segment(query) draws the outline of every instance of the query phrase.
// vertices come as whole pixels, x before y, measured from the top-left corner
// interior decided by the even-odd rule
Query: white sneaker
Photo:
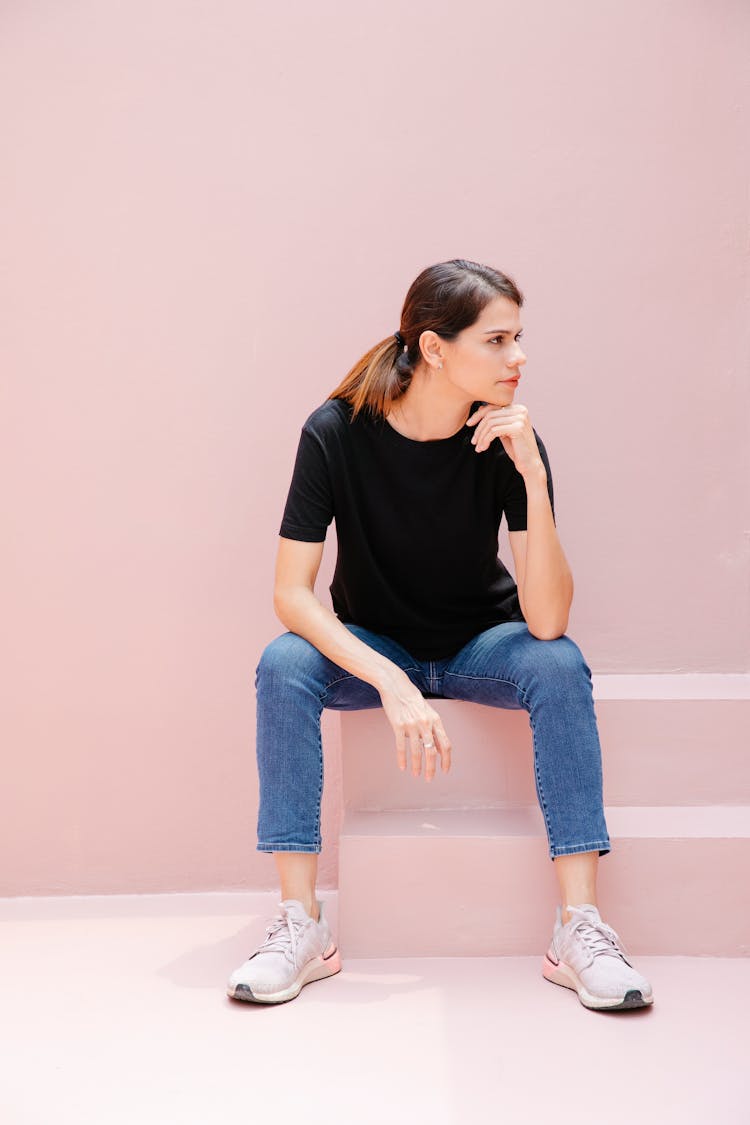
[[[229,978],[226,994],[235,999],[263,1003],[281,1003],[295,998],[306,984],[339,972],[342,966],[339,952],[325,917],[323,903],[318,900],[319,922],[309,916],[301,902],[292,898],[279,902],[279,912],[268,925],[264,942]]]
[[[634,967],[626,955],[627,951],[617,933],[601,919],[598,909],[594,904],[582,904],[577,906],[567,905],[571,920],[566,924],[562,924],[562,908],[558,905],[553,936],[547,953],[543,960],[542,975],[549,981],[577,991],[581,1003],[588,1008],[614,1010],[642,1007],[653,1003],[652,986]]]

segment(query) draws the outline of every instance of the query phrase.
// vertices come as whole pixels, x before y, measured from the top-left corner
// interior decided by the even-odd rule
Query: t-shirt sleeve
[[[324,447],[319,437],[303,427],[300,438],[293,472],[279,533],[282,537],[307,542],[325,542],[327,528],[334,517],[333,500],[329,473]]]
[[[509,531],[527,530],[527,499],[525,481],[514,465],[509,474],[508,482],[503,501],[503,509]],[[541,458],[545,466],[547,478],[547,486],[553,517],[555,524],[554,496],[551,470],[546,449],[540,437],[534,429],[535,435]]]

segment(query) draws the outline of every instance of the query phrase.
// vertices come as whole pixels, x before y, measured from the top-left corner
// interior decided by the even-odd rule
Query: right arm
[[[284,626],[307,640],[334,663],[376,688],[380,695],[386,715],[395,732],[399,769],[406,769],[406,739],[409,739],[413,774],[418,775],[421,769],[422,740],[434,743],[434,747],[426,750],[425,778],[429,781],[435,772],[436,754],[440,754],[444,773],[450,768],[450,744],[439,715],[399,666],[357,638],[315,595],[314,587],[323,554],[324,542],[305,542],[279,537],[274,589],[274,611]]]

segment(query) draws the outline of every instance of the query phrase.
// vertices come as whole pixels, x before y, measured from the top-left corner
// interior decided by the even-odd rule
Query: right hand
[[[451,744],[446,733],[440,716],[430,705],[406,674],[402,673],[398,678],[380,689],[383,708],[396,736],[398,765],[401,770],[406,769],[407,757],[406,742],[408,738],[413,776],[420,776],[422,749],[425,754],[425,780],[431,780],[435,775],[437,753],[441,755],[441,765],[444,773],[450,769]]]

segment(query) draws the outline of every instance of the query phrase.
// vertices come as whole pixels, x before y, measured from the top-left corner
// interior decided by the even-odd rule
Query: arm
[[[380,694],[384,710],[396,737],[398,766],[402,770],[406,769],[406,741],[408,737],[413,775],[421,773],[422,742],[433,743],[425,749],[425,780],[431,780],[435,773],[436,757],[440,755],[443,772],[449,771],[451,746],[440,717],[401,668],[352,634],[330,609],[322,605],[313,591],[323,552],[323,543],[303,542],[280,537],[277,557],[274,593],[274,609],[279,619],[290,631],[302,636],[333,662],[376,688]]]
[[[519,599],[530,632],[541,640],[552,640],[564,634],[568,625],[569,612],[573,596],[573,578],[558,537],[553,518],[547,487],[546,469],[542,466],[524,477],[527,495],[527,530],[509,532],[509,539],[514,559]]]
[[[408,678],[398,666],[371,648],[350,632],[331,610],[324,606],[315,595],[314,586],[322,558],[324,543],[303,542],[280,537],[276,563],[274,594],[274,612],[286,628],[305,638],[330,660],[380,690],[390,688]]]
[[[509,538],[514,558],[519,601],[530,632],[541,640],[555,639],[565,633],[573,594],[573,579],[557,535],[551,500],[551,482],[547,474],[546,452],[543,458],[526,406],[519,404],[500,406],[485,403],[467,419],[467,424],[477,425],[472,441],[477,453],[482,453],[496,439],[500,441],[522,479],[525,492],[525,529],[511,529],[511,518],[506,507],[509,524]],[[521,511],[516,510],[513,522],[520,522]]]

